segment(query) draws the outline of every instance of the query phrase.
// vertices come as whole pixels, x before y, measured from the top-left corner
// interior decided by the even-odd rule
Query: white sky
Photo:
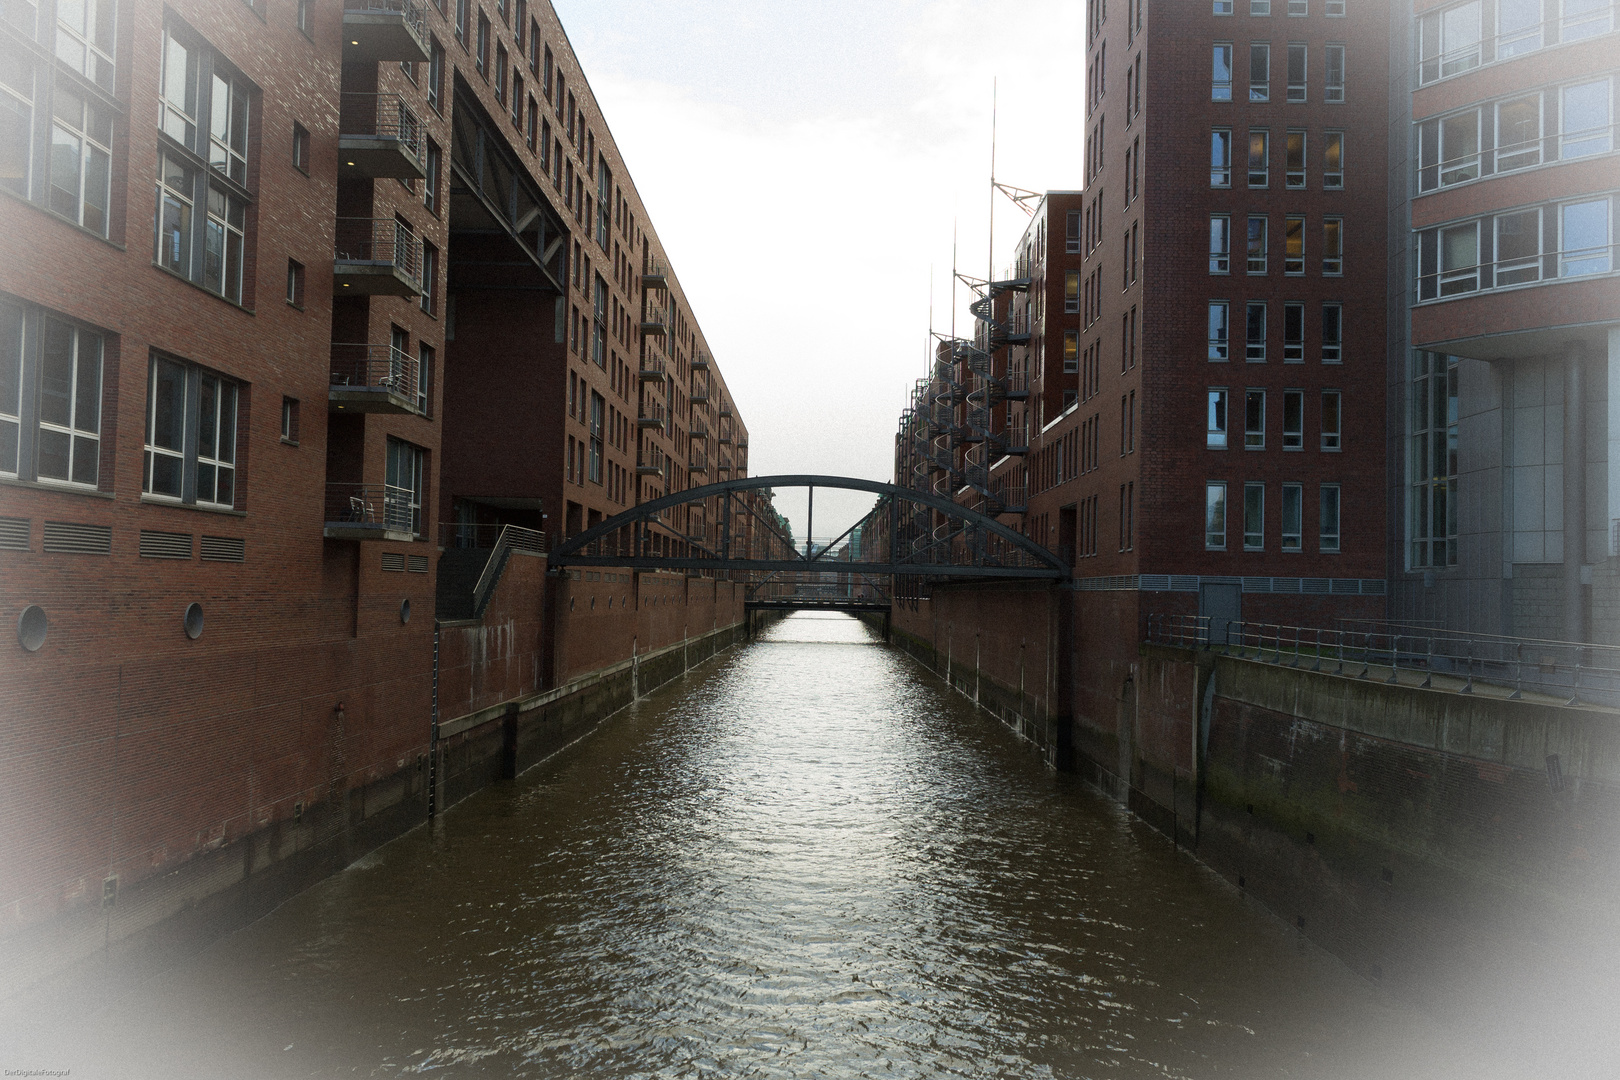
[[[1082,0],[843,0],[793,4],[779,0],[552,0],[750,432],[750,474],[821,473],[890,480],[897,419],[929,357],[930,276],[935,328],[949,331],[953,222],[958,232],[957,265],[976,277],[986,273],[992,82],[999,92],[997,179],[1036,191],[1081,186],[1084,67]],[[816,536],[842,531],[870,506],[870,497],[839,498],[830,491],[817,500]],[[995,209],[998,266],[1028,219],[1004,197]],[[803,500],[784,494],[777,503],[804,535]],[[964,308],[956,317],[959,333],[970,329]]]

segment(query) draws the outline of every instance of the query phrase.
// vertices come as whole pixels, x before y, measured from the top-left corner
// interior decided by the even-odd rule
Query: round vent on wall
[[[399,617],[402,624],[409,623],[411,615],[411,604],[408,598],[401,601],[399,612]]]
[[[29,605],[22,612],[19,618],[17,631],[19,643],[26,651],[33,652],[41,648],[47,636],[48,622],[46,614],[42,608],[37,605]]]
[[[199,603],[193,602],[186,608],[183,619],[184,630],[189,639],[195,640],[202,635],[204,627],[204,616],[202,607]]]

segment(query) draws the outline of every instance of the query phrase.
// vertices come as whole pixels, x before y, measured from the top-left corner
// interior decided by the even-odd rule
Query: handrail
[[[426,38],[425,8],[414,0],[344,0],[343,9],[345,13],[368,14],[401,14],[405,22],[415,33],[418,38]]]
[[[1620,122],[1593,127],[1547,134],[1518,142],[1477,149],[1471,152],[1425,164],[1419,158],[1415,163],[1418,193],[1423,194],[1546,164],[1576,161],[1613,152]],[[1561,152],[1564,146],[1606,137],[1610,140],[1608,148],[1568,156]],[[1478,115],[1482,106],[1476,105],[1471,108],[1424,118],[1421,124],[1444,121],[1472,112]],[[1472,174],[1447,181],[1447,174],[1471,169]],[[1503,158],[1514,163],[1502,165]],[[1534,160],[1516,161],[1520,157]]]
[[[511,551],[525,551],[533,554],[544,555],[546,551],[545,537],[544,533],[516,526],[504,525],[472,591],[474,617],[481,617],[496,586],[504,572],[504,565]]]
[[[423,251],[421,239],[407,226],[396,218],[336,218],[335,261],[373,262],[390,264],[419,286],[421,280]]]
[[[1548,250],[1512,259],[1484,261],[1415,275],[1415,304],[1425,304],[1450,300],[1459,296],[1520,286],[1579,280],[1615,272],[1620,245],[1613,243],[1580,248]],[[1600,262],[1603,268],[1577,273],[1562,273],[1567,263]],[[1533,272],[1534,276],[1521,281],[1496,282],[1497,273]],[[1458,222],[1459,227],[1471,222]]]
[[[421,398],[420,360],[388,344],[350,343],[334,342],[331,346],[330,374],[332,387],[384,389],[416,402]]]
[[[418,160],[422,159],[424,134],[422,123],[403,96],[389,93],[365,93],[343,92],[339,124],[340,137],[372,137],[396,139]]]

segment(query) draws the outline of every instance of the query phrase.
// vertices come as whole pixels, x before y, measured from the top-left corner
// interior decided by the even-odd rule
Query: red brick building
[[[436,614],[475,616],[467,597],[500,525],[555,539],[654,495],[746,472],[747,434],[555,13],[544,0],[405,0],[47,3],[9,9],[0,34],[4,54],[0,218],[9,257],[0,261],[0,602],[18,635],[1,667],[0,951],[18,983],[143,929],[306,849],[371,843],[421,819],[437,699]],[[458,620],[453,708],[474,713],[742,618],[730,584],[600,573],[555,584],[556,602],[591,624],[571,652],[543,639],[544,587],[526,565],[495,605],[501,625]],[[680,518],[662,543],[679,544],[713,524]]]

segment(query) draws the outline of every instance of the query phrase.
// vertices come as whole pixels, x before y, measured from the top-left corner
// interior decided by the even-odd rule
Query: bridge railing
[[[1487,635],[1392,623],[1351,623],[1331,628],[1248,620],[1216,620],[1208,616],[1149,613],[1146,640],[1159,644],[1215,651],[1238,658],[1315,671],[1471,694],[1479,683],[1499,689],[1500,695],[1519,700],[1527,691],[1573,705],[1583,703],[1620,707],[1620,647],[1593,643]]]

